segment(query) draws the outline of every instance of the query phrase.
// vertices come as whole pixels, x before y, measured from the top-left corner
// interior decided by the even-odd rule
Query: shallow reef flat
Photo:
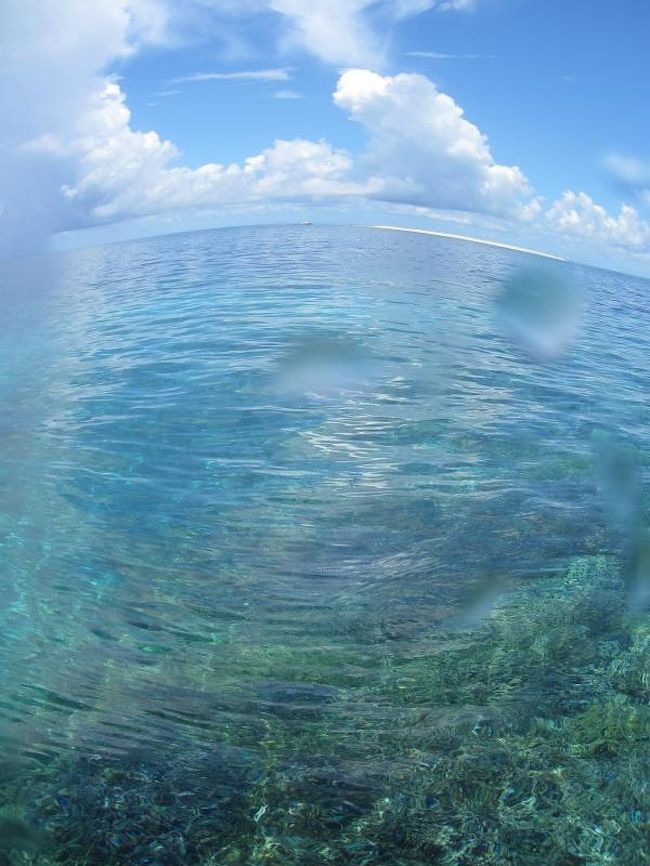
[[[618,565],[609,558],[595,556],[576,559],[564,576],[523,587],[504,597],[486,621],[471,629],[440,630],[422,639],[420,655],[409,641],[391,640],[380,646],[360,681],[337,673],[337,655],[301,653],[282,646],[242,646],[238,661],[242,680],[256,685],[248,695],[260,725],[223,724],[221,732],[117,754],[70,751],[22,764],[1,763],[0,862],[13,866],[80,866],[268,864],[329,864],[417,866],[579,866],[636,866],[650,861],[650,617],[627,611]],[[343,673],[352,660],[343,654],[338,667]]]

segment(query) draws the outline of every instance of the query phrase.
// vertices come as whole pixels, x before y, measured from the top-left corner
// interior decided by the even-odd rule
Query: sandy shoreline
[[[557,255],[508,244],[467,236],[422,229],[385,225],[371,225],[369,228],[420,234],[443,238],[458,240],[514,251],[558,261],[567,261],[562,257]]]

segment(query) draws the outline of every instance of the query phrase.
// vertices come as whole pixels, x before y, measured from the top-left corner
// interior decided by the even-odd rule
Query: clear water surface
[[[643,525],[650,436],[650,283],[572,264],[549,264],[584,296],[584,315],[574,343],[556,358],[541,359],[510,338],[494,310],[505,280],[528,256],[449,240],[352,228],[303,226],[223,230],[158,238],[2,264],[0,368],[0,748],[0,864],[290,864],[483,864],[559,866],[650,863],[650,625],[643,605],[630,605],[626,586],[650,564],[648,550],[628,537],[625,471],[642,499],[635,512]],[[610,442],[624,469],[603,470],[598,442]]]

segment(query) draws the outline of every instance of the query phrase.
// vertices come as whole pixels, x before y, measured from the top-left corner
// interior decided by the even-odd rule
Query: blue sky
[[[392,29],[392,46],[384,68],[388,73],[413,72],[427,75],[463,107],[468,118],[489,136],[494,153],[503,162],[520,164],[543,194],[556,197],[568,186],[584,187],[612,207],[617,203],[616,191],[603,170],[602,159],[610,150],[643,154],[650,141],[650,114],[642,105],[650,95],[650,64],[647,58],[647,36],[650,31],[650,4],[641,1],[626,4],[626,14],[621,14],[621,7],[605,0],[589,0],[589,4],[562,0],[502,0],[477,5],[472,14],[427,12]],[[179,146],[187,163],[196,166],[215,158],[216,147],[221,161],[235,161],[263,149],[275,137],[327,138],[339,147],[360,148],[364,137],[331,102],[338,71],[304,52],[280,58],[262,16],[252,16],[249,37],[253,43],[249,57],[219,60],[213,41],[169,51],[149,51],[131,62],[118,65],[133,114],[134,125],[142,129],[155,128]],[[236,71],[243,68],[269,68],[291,64],[294,80],[285,84],[215,81],[193,86],[168,85],[169,79],[199,71]],[[303,101],[270,99],[281,89],[302,93]],[[413,50],[448,55],[445,60],[409,56]],[[157,97],[158,91],[177,90],[171,97]]]
[[[650,5],[642,0],[571,2],[527,0],[94,0],[8,0],[0,13],[0,49],[7,58],[10,86],[0,90],[3,113],[0,229],[7,245],[20,246],[25,235],[67,232],[92,241],[195,227],[301,219],[352,222],[385,222],[453,231],[552,250],[580,260],[650,275],[650,72],[645,43],[650,29]]]

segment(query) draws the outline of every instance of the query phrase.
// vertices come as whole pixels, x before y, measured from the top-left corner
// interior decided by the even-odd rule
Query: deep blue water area
[[[217,230],[142,240],[0,264],[0,864],[273,864],[396,864],[590,866],[650,864],[650,644],[647,480],[650,461],[650,281],[448,239],[346,227],[299,226]],[[544,355],[502,316],[512,279],[526,280],[531,269],[580,307],[565,344]]]

